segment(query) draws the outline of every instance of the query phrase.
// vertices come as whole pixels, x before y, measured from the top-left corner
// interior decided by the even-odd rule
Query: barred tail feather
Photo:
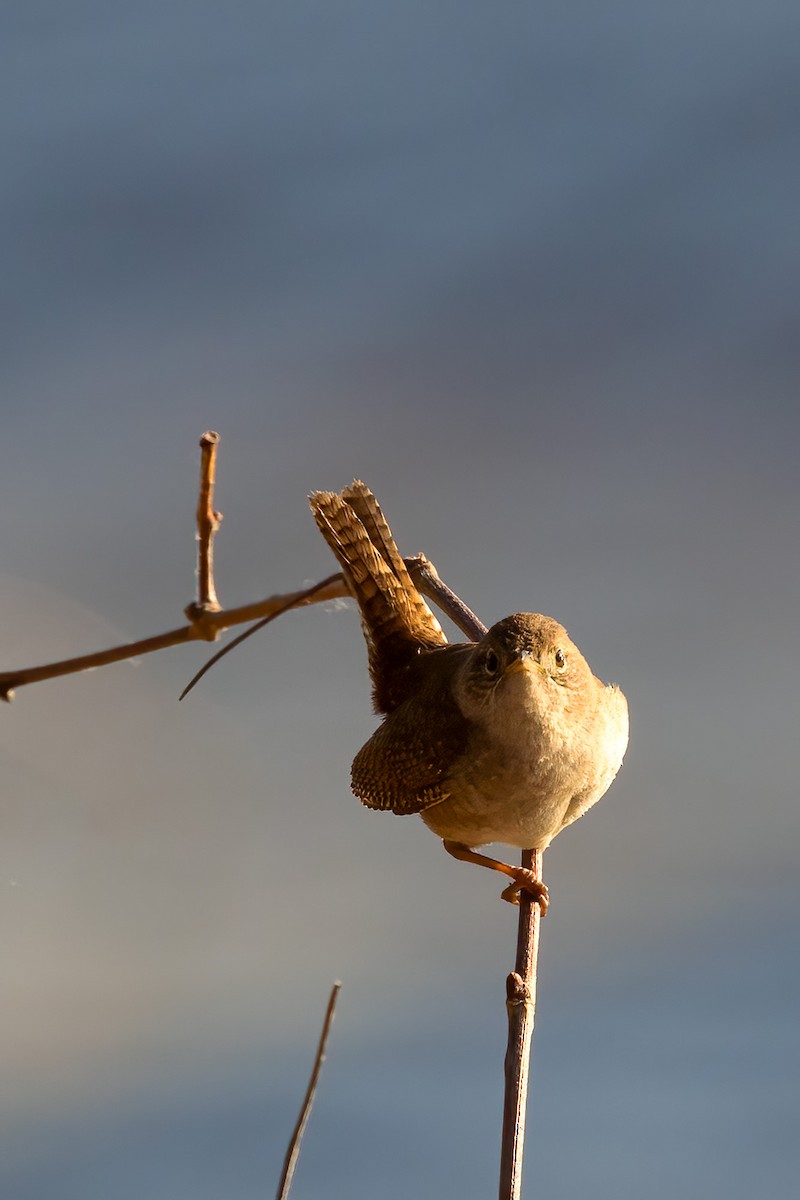
[[[429,649],[446,644],[446,638],[438,622],[413,583],[375,498],[362,482],[356,481],[341,493],[315,492],[309,498],[316,523],[340,564],[359,606],[369,652],[370,672],[373,680],[376,706],[383,712],[394,706],[390,678],[421,648]]]

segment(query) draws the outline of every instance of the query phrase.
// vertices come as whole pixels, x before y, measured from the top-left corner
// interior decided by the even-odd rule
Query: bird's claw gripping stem
[[[515,875],[512,882],[501,892],[501,898],[514,905],[519,905],[521,892],[527,892],[539,906],[542,916],[546,915],[549,904],[549,892],[547,886],[534,875],[528,868],[515,868]]]
[[[479,853],[464,844],[445,838],[443,844],[446,851],[452,856],[461,861],[470,862],[502,873],[510,877],[512,881],[501,894],[501,898],[512,904],[518,905],[520,892],[527,892],[539,904],[542,917],[546,914],[549,903],[549,893],[547,887],[529,868],[512,865]]]

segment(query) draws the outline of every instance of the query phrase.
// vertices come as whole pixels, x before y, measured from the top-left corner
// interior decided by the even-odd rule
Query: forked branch
[[[214,641],[226,630],[240,624],[257,622],[252,632],[284,612],[294,608],[350,596],[350,591],[341,573],[336,573],[309,587],[293,592],[273,595],[249,604],[226,610],[222,609],[216,594],[213,567],[213,540],[223,516],[213,508],[217,451],[221,440],[218,432],[208,431],[200,438],[201,458],[199,497],[197,511],[197,598],[184,611],[190,623],[166,632],[80,656],[0,673],[0,699],[11,702],[18,687],[100,667],[197,640]],[[405,560],[412,577],[421,592],[434,602],[471,640],[478,640],[487,628],[440,578],[432,562],[421,554]],[[192,684],[209,668],[210,662],[199,672]]]
[[[254,621],[286,609],[348,596],[349,592],[340,574],[336,574],[324,581],[309,599],[309,588],[287,594],[270,596],[263,600],[232,609],[206,613],[202,619],[161,634],[69,659],[0,673],[0,699],[13,700],[15,690],[24,685],[75,673],[134,658],[170,647],[198,640],[213,641],[225,630],[235,625]]]

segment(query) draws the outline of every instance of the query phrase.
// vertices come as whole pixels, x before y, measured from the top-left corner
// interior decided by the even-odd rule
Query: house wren
[[[373,494],[358,480],[340,493],[314,492],[309,499],[316,522],[340,564],[359,607],[367,646],[375,709],[386,717],[356,756],[352,768],[352,789],[366,806],[402,814],[418,813],[453,856],[498,870],[512,879],[501,896],[516,904],[521,890],[531,893],[546,911],[547,890],[531,871],[476,853],[475,847],[494,842],[543,851],[564,827],[578,818],[605,793],[620,768],[628,741],[628,709],[623,692],[598,680],[564,628],[550,616],[518,612],[496,623],[478,643],[450,645],[429,607],[415,587]]]

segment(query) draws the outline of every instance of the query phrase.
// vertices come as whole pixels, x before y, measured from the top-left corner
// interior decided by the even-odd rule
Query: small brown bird
[[[419,813],[453,856],[498,870],[512,879],[502,898],[517,904],[521,889],[531,893],[546,911],[548,890],[529,870],[476,853],[474,847],[494,842],[543,851],[563,828],[585,813],[607,790],[620,768],[628,741],[628,706],[622,691],[597,679],[563,627],[554,619],[539,614],[516,613],[495,624],[478,643],[449,645],[437,620],[414,585],[374,495],[357,480],[340,493],[314,492],[309,499],[317,524],[339,562],[359,607],[367,646],[375,709],[386,718],[356,756],[352,768],[352,791],[367,806],[400,814]]]

